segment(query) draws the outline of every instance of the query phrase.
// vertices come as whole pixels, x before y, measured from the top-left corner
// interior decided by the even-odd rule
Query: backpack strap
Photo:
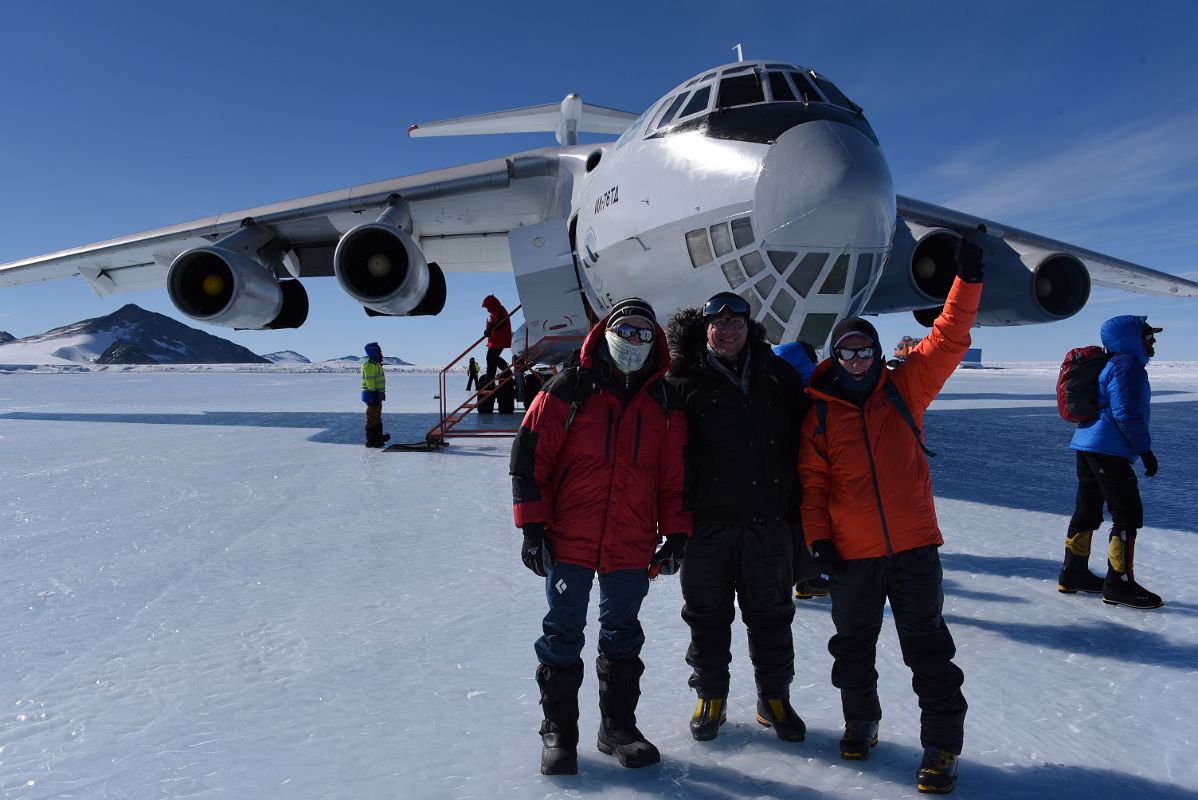
[[[896,386],[888,380],[884,385],[884,390],[891,403],[898,411],[913,432],[922,451],[929,457],[935,457],[936,453],[930,450],[924,442],[922,432],[915,422],[912,414]]]
[[[827,413],[828,409],[826,400],[818,397],[814,399],[814,407],[817,419],[817,424],[812,434],[813,445],[818,455],[826,461],[830,461],[826,452],[816,442],[816,437],[826,433],[827,419]]]

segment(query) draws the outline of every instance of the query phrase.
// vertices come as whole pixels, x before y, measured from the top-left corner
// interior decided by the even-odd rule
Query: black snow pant
[[[1078,483],[1074,513],[1070,521],[1068,531],[1070,535],[1079,532],[1099,530],[1103,523],[1103,506],[1105,502],[1116,528],[1133,531],[1143,527],[1143,507],[1136,476],[1130,461],[1124,457],[1076,450],[1076,471]]]
[[[921,710],[921,746],[938,747],[957,754],[961,753],[967,703],[961,691],[964,675],[954,663],[955,645],[943,618],[942,569],[936,546],[931,545],[885,557],[848,560],[845,572],[828,575],[835,632],[827,647],[834,659],[832,682],[841,692],[843,714],[846,721],[880,721],[881,709],[877,688],[876,646],[883,620],[884,603],[889,599],[904,662],[912,672],[912,688],[918,697]]]
[[[748,635],[749,652],[760,696],[786,698],[794,673],[794,654],[791,625],[794,616],[792,568],[793,543],[790,527],[786,521],[747,525],[696,520],[694,533],[688,543],[681,571],[681,585],[684,602],[682,616],[690,628],[692,638],[685,658],[693,671],[688,683],[702,697],[726,697],[729,693],[731,652],[731,625],[735,618],[735,606],[739,604]]]

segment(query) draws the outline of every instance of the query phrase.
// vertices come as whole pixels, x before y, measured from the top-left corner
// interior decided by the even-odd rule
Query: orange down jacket
[[[653,373],[626,402],[610,385],[625,380],[607,362],[596,358],[596,349],[604,346],[606,318],[591,330],[582,348],[578,382],[595,385],[576,410],[572,407],[577,387],[574,370],[564,371],[550,380],[529,406],[513,446],[511,464],[515,525],[544,522],[554,559],[604,572],[647,568],[661,536],[677,533],[692,534],[692,515],[682,509],[687,420],[680,404],[662,378],[671,363],[662,328],[655,328]]]
[[[834,365],[828,359],[818,366],[807,391],[817,403],[826,403],[826,422],[823,430],[815,407],[803,423],[798,470],[803,488],[802,519],[807,543],[830,537],[845,560],[877,557],[944,542],[936,518],[928,461],[913,430],[887,397],[882,384],[888,380],[897,388],[921,432],[924,413],[963,358],[970,343],[969,331],[977,314],[982,285],[966,283],[957,278],[931,331],[912,351],[905,362],[892,369],[884,369],[874,390],[861,407],[828,391]]]

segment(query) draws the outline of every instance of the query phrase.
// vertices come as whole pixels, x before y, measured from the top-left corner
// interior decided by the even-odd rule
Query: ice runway
[[[883,631],[878,657],[884,713],[880,744],[867,763],[840,762],[836,748],[842,723],[825,644],[831,632],[827,600],[799,602],[795,622],[797,669],[792,701],[810,728],[805,744],[782,743],[754,721],[754,694],[741,623],[736,631],[729,721],[713,743],[692,742],[686,724],[694,706],[683,656],[688,638],[676,579],[657,579],[644,605],[646,673],[639,726],[662,751],[663,764],[634,772],[593,750],[598,717],[591,636],[583,688],[579,776],[553,779],[538,775],[540,717],[532,648],[544,608],[543,585],[520,564],[510,508],[509,439],[456,440],[443,452],[385,454],[364,448],[355,374],[131,372],[57,374],[0,373],[0,788],[6,798],[430,798],[549,797],[797,798],[915,796],[919,712],[891,628]],[[1073,491],[1070,427],[1056,419],[1053,364],[958,372],[926,419],[944,546],[946,609],[971,705],[957,798],[1198,798],[1198,727],[1198,537],[1198,455],[1193,440],[1198,408],[1198,365],[1162,363],[1148,368],[1156,393],[1151,422],[1161,473],[1142,482],[1148,525],[1138,540],[1137,577],[1166,600],[1166,608],[1148,613],[1104,606],[1096,596],[1058,595],[1055,583]],[[384,420],[394,440],[419,440],[436,419],[434,374],[390,375]]]

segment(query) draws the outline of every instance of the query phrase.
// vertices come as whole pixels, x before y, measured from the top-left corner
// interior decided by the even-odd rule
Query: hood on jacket
[[[1100,336],[1103,347],[1110,352],[1134,355],[1146,364],[1148,357],[1143,342],[1143,329],[1146,322],[1146,317],[1133,315],[1120,315],[1107,320],[1101,325]]]
[[[701,307],[681,309],[669,319],[666,329],[670,357],[673,363],[670,374],[680,374],[706,363],[708,351],[706,325]],[[756,350],[762,347],[770,348],[765,341],[765,332],[762,324],[750,319],[746,346]]]
[[[507,310],[495,295],[487,295],[482,302],[482,306],[492,314],[496,316],[507,316]]]

